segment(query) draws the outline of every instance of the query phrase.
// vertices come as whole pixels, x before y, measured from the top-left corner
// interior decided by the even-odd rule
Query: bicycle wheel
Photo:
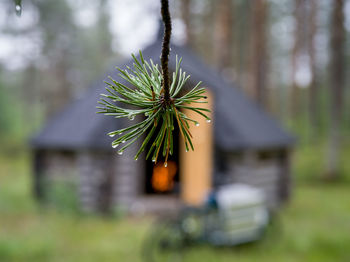
[[[179,225],[174,221],[169,221],[165,222],[158,222],[153,225],[151,231],[147,236],[143,245],[142,252],[143,257],[144,261],[151,262],[175,262],[182,261],[185,246],[182,232]]]

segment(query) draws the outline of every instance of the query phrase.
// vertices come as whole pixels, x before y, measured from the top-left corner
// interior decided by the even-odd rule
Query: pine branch
[[[168,67],[170,48],[171,26],[171,20],[169,10],[168,0],[161,0],[161,12],[165,28],[162,48],[161,53],[161,71],[150,59],[150,62],[145,61],[141,52],[139,59],[132,55],[134,61],[133,68],[129,67],[124,70],[117,68],[120,77],[124,79],[131,87],[122,84],[109,77],[110,81],[106,82],[106,88],[107,94],[101,94],[101,98],[99,102],[99,113],[112,116],[115,118],[127,118],[132,121],[139,115],[139,122],[119,130],[108,132],[109,137],[120,136],[112,142],[112,147],[115,148],[125,143],[117,152],[122,155],[123,151],[140,138],[143,137],[143,142],[134,158],[136,161],[149,144],[149,150],[146,156],[146,160],[152,155],[152,161],[156,163],[160,154],[165,158],[164,166],[167,166],[167,160],[169,156],[173,154],[173,135],[174,125],[177,124],[184,140],[186,151],[189,151],[189,147],[194,150],[189,122],[194,123],[195,127],[199,125],[197,121],[188,117],[181,110],[182,108],[190,110],[206,118],[209,124],[210,119],[204,112],[211,112],[207,109],[194,106],[190,104],[206,103],[205,89],[200,87],[200,82],[189,91],[181,96],[179,95],[189,77],[187,74],[180,69],[181,59],[176,58],[176,68],[170,84],[169,70]]]
[[[164,25],[164,34],[161,55],[161,63],[163,79],[164,97],[164,98],[166,105],[170,105],[171,104],[169,87],[169,72],[168,65],[170,50],[170,42],[172,26],[171,25],[171,18],[170,16],[168,0],[161,0],[161,12],[162,18]]]

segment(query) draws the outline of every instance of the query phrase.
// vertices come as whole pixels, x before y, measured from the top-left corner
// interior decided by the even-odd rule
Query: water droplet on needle
[[[16,13],[19,17],[21,15],[22,7],[20,5],[16,5],[15,8]]]

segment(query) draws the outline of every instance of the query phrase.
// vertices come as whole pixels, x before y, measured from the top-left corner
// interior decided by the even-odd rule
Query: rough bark
[[[330,119],[329,142],[329,146],[327,160],[327,167],[326,178],[333,180],[339,178],[339,161],[341,146],[341,122],[343,110],[343,101],[342,97],[344,93],[345,74],[345,51],[344,53],[345,45],[344,11],[343,13],[344,4],[344,0],[335,0],[333,6],[331,26],[331,63],[330,74],[331,72],[330,81]]]
[[[236,42],[235,58],[236,58],[235,68],[237,73],[236,80],[238,86],[243,87],[247,86],[247,79],[249,74],[247,74],[249,62],[249,57],[248,55],[249,47],[248,43],[250,42],[251,20],[250,3],[247,1],[242,1],[238,6],[238,12],[236,12],[236,16],[235,20],[241,21],[237,25],[237,37],[235,38]]]
[[[294,43],[292,51],[291,64],[291,78],[292,84],[290,96],[290,115],[293,119],[298,113],[300,105],[299,96],[299,89],[298,84],[296,78],[298,67],[298,59],[302,53],[303,45],[303,28],[304,24],[303,18],[305,6],[304,3],[306,2],[303,0],[295,0],[295,4],[294,17],[295,21],[294,38]]]
[[[314,135],[318,126],[317,122],[317,104],[318,98],[317,77],[317,73],[315,53],[316,53],[315,48],[315,37],[317,30],[317,10],[318,6],[317,4],[317,0],[310,0],[309,26],[309,32],[308,51],[310,59],[310,69],[312,77],[309,87],[309,111],[311,130]]]
[[[44,152],[40,150],[37,150],[33,152],[33,174],[34,174],[32,187],[34,196],[38,201],[43,202],[45,199],[45,189],[44,172],[45,168],[44,163]]]
[[[171,16],[170,18],[169,5],[168,0],[161,0],[161,12],[162,18],[164,25],[164,33],[162,45],[161,56],[161,65],[162,71],[163,81],[164,101],[165,99],[166,103],[170,103],[170,93],[169,89],[170,89],[169,71],[168,66],[170,50],[170,42],[172,29]]]
[[[267,23],[267,14],[268,8],[266,0],[255,0],[253,5],[252,16],[253,34],[252,45],[253,49],[252,51],[253,59],[252,64],[253,86],[253,90],[256,101],[262,105],[266,105],[266,97],[267,67],[267,39],[266,35]]]
[[[66,54],[63,54],[61,60],[55,65],[54,72],[57,83],[59,83],[54,91],[53,101],[53,105],[51,109],[50,105],[48,111],[49,115],[51,115],[57,112],[66,106],[69,101],[71,100],[72,96],[72,88],[70,83],[67,78],[68,70],[67,62],[68,58],[67,59]]]
[[[191,24],[191,0],[181,0],[181,9],[182,19],[185,25],[185,29],[186,45],[191,46],[193,45],[193,34]]]
[[[232,36],[232,31],[233,31],[232,27],[233,7],[231,0],[218,0],[217,2],[215,20],[214,45],[214,52],[215,62],[220,71],[231,66],[232,64],[232,43],[233,45]]]

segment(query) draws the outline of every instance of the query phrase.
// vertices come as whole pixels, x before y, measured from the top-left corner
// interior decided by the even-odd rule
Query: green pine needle
[[[209,123],[210,119],[205,113],[211,111],[204,108],[191,106],[192,103],[208,103],[201,99],[206,99],[205,93],[205,89],[200,87],[200,82],[191,90],[183,95],[183,88],[189,77],[180,67],[182,59],[176,58],[176,69],[172,77],[172,81],[170,87],[170,100],[166,101],[164,97],[163,79],[162,74],[158,67],[152,61],[148,62],[144,60],[141,51],[139,61],[133,54],[132,56],[134,61],[133,68],[128,67],[124,70],[117,68],[119,75],[129,83],[132,87],[130,88],[116,81],[110,77],[106,87],[107,94],[101,94],[101,99],[97,102],[102,106],[96,107],[101,111],[97,112],[113,116],[116,118],[122,118],[126,117],[130,120],[134,120],[139,114],[142,120],[125,128],[108,133],[109,137],[120,136],[112,142],[112,147],[115,148],[122,145],[118,152],[120,154],[140,137],[144,138],[143,142],[134,158],[136,161],[149,143],[151,145],[149,151],[146,156],[147,160],[152,154],[152,161],[156,163],[160,153],[165,159],[165,167],[167,163],[168,156],[174,152],[173,135],[174,125],[178,125],[181,134],[185,143],[186,151],[190,148],[194,150],[193,144],[191,140],[192,136],[189,130],[190,126],[189,121],[198,126],[198,122],[186,116],[180,109],[186,109],[191,110],[206,118]],[[158,133],[155,133],[157,127],[160,127]]]

